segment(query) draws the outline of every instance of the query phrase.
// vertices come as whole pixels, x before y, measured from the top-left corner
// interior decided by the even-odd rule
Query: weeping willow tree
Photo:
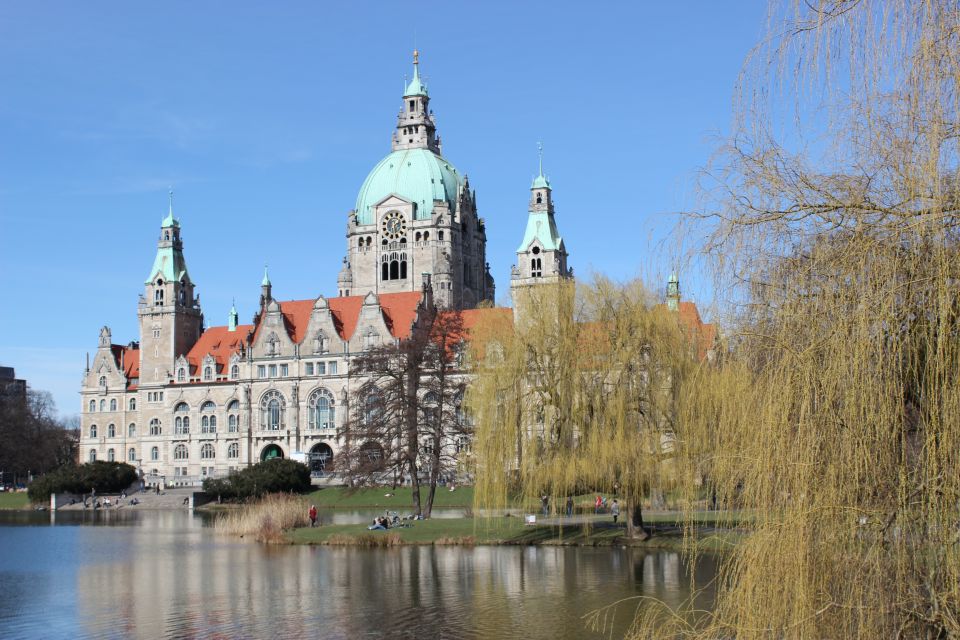
[[[678,465],[704,469],[724,502],[748,506],[755,522],[746,540],[723,558],[715,610],[707,616],[669,616],[648,607],[634,629],[635,637],[960,638],[960,238],[958,234],[960,7],[950,0],[816,0],[773,5],[770,36],[757,50],[740,86],[740,119],[711,176],[715,206],[702,222],[711,226],[708,252],[717,262],[720,290],[729,294],[734,354],[717,368],[699,370],[682,384],[677,400],[679,425]]]
[[[667,488],[672,481],[676,383],[697,367],[695,342],[682,331],[676,314],[653,304],[641,286],[621,286],[600,278],[590,284],[557,283],[534,286],[516,296],[517,316],[515,323],[493,315],[470,330],[476,376],[469,388],[467,400],[475,420],[474,452],[478,466],[475,493],[479,507],[503,508],[519,495],[532,502],[546,494],[551,505],[561,506],[569,495],[596,491],[615,494],[624,502],[630,535],[647,537],[639,507],[651,488]]]

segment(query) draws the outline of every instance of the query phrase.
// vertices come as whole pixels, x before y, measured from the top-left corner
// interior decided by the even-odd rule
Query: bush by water
[[[307,466],[295,461],[284,459],[270,459],[251,466],[222,479],[206,479],[203,483],[203,488],[206,493],[228,500],[258,497],[271,493],[292,492],[306,492],[311,489],[310,472]]]
[[[65,466],[46,474],[32,482],[28,489],[28,496],[32,502],[44,502],[52,493],[70,493],[83,494],[95,490],[101,493],[115,493],[125,490],[137,480],[137,472],[133,466],[119,462],[96,461],[89,463]]]

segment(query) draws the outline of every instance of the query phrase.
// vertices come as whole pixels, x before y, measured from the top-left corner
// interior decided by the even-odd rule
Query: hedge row
[[[310,471],[308,467],[302,463],[286,459],[270,459],[243,469],[223,479],[206,479],[203,483],[203,491],[226,500],[259,497],[269,493],[286,492],[305,492],[311,489]]]
[[[32,502],[45,502],[52,493],[69,493],[80,494],[89,493],[94,489],[100,493],[117,493],[130,487],[138,478],[136,469],[131,465],[120,462],[97,461],[80,465],[71,465],[62,467],[34,480],[28,488],[28,496]]]

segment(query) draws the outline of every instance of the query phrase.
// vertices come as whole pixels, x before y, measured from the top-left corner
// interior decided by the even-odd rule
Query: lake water
[[[0,638],[451,638],[514,638],[558,640],[611,637],[585,629],[583,615],[624,598],[650,595],[675,605],[689,596],[690,572],[680,554],[631,549],[552,547],[404,547],[377,550],[337,547],[267,546],[217,535],[209,526],[209,517],[175,511],[56,514],[0,512]],[[612,637],[622,637],[639,601],[632,600],[616,608]],[[706,584],[716,571],[714,558],[701,558],[694,572],[698,584]],[[364,523],[374,512],[355,511],[351,517]],[[711,592],[698,595],[700,607],[710,607]],[[351,514],[324,512],[333,522]]]

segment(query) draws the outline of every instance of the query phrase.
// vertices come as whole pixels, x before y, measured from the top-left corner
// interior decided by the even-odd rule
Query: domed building
[[[141,468],[148,484],[194,484],[270,457],[298,457],[320,472],[342,446],[339,435],[348,417],[349,397],[365,383],[360,376],[350,376],[353,359],[375,346],[408,338],[425,307],[463,310],[463,314],[510,313],[505,309],[473,309],[494,299],[495,287],[486,260],[486,235],[468,179],[443,155],[415,51],[412,79],[405,88],[390,151],[364,178],[346,228],[347,249],[337,281],[337,296],[281,301],[274,299],[268,273],[261,282],[259,310],[251,324],[240,324],[235,308],[230,311],[227,325],[207,327],[184,253],[180,221],[174,217],[172,202],[161,224],[156,253],[139,302],[140,341],[114,345],[109,327],[101,328],[98,350],[86,367],[82,389],[80,461],[123,460]]]
[[[541,167],[530,188],[528,216],[509,282],[515,309],[489,308],[496,290],[486,262],[486,233],[469,180],[443,155],[415,51],[413,77],[406,87],[389,154],[377,163],[363,181],[346,227],[346,252],[337,282],[338,296],[282,301],[274,299],[271,280],[266,272],[260,285],[259,309],[250,324],[240,324],[236,309],[230,309],[226,325],[207,327],[184,251],[180,224],[171,206],[161,225],[154,259],[137,306],[140,340],[114,345],[109,327],[101,328],[96,354],[88,361],[82,382],[80,461],[115,460],[137,465],[148,485],[192,485],[268,458],[289,457],[308,462],[319,476],[345,444],[344,429],[349,420],[351,398],[367,389],[370,374],[354,368],[358,357],[375,346],[405,341],[435,307],[458,310],[467,333],[483,317],[505,322],[540,310],[527,302],[531,288],[571,278],[566,244],[556,223],[552,187]],[[702,323],[694,306],[679,300],[679,281],[673,278],[667,303],[700,341],[701,357],[707,358],[717,331]],[[471,371],[459,368],[452,374],[469,383]],[[451,442],[453,459],[468,447]]]
[[[373,168],[361,186],[354,210],[350,212],[347,233],[347,253],[338,282],[339,295],[343,296],[418,291],[422,273],[431,273],[434,297],[439,305],[456,308],[472,308],[482,301],[493,301],[495,289],[486,259],[486,237],[483,219],[477,216],[475,195],[466,176],[462,176],[450,161],[442,156],[441,144],[429,106],[429,94],[419,75],[419,62],[415,52],[413,77],[404,90],[403,103],[392,139],[392,151]]]

